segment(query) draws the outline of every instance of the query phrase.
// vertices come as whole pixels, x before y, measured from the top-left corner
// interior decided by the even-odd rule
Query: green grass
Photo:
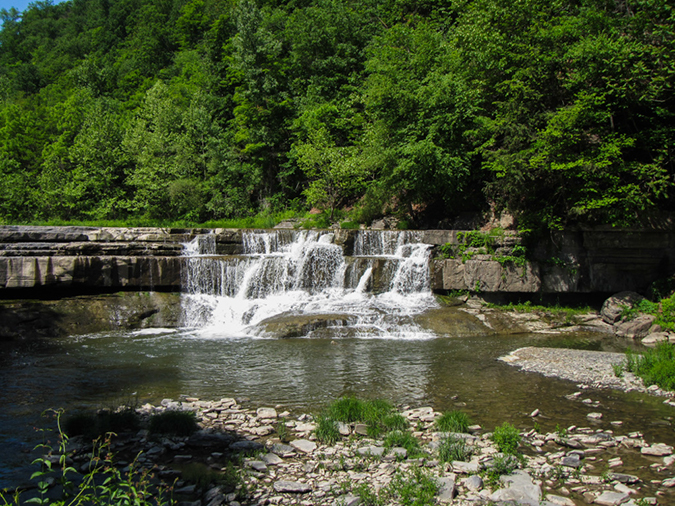
[[[463,461],[467,461],[473,452],[464,439],[450,436],[441,440],[438,450],[439,460],[442,462]]]
[[[384,439],[384,444],[385,448],[389,448],[398,447],[406,449],[409,457],[414,457],[420,453],[420,443],[409,431],[393,430],[386,435]]]
[[[394,430],[406,430],[409,426],[408,420],[400,414],[395,412],[391,403],[382,399],[366,400],[358,399],[352,396],[345,396],[334,401],[316,416],[317,424],[316,436],[324,442],[331,444],[339,439],[339,435],[335,422],[342,422],[347,424],[362,423],[366,425],[369,436],[376,437]]]
[[[521,439],[518,429],[508,422],[504,422],[501,426],[496,427],[493,433],[492,438],[501,453],[516,455],[517,454]]]
[[[182,411],[168,410],[161,413],[157,414],[151,416],[149,424],[150,433],[169,434],[180,436],[189,436],[199,429],[194,412]]]
[[[510,474],[519,467],[520,460],[514,455],[507,454],[503,455],[499,455],[494,458],[492,464],[488,467],[484,473],[484,480],[493,488],[499,485],[499,479],[502,475],[506,475]]]
[[[445,432],[455,432],[464,433],[468,432],[469,425],[471,425],[471,421],[467,414],[459,410],[452,410],[454,411],[445,412],[435,420],[435,426],[438,431]]]
[[[647,350],[641,355],[636,354],[630,349],[626,351],[626,355],[625,370],[632,372],[642,379],[647,386],[656,385],[665,390],[675,390],[675,349],[670,343],[660,343],[654,350]]]

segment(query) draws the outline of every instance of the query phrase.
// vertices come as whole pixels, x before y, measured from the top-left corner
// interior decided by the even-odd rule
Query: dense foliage
[[[54,6],[49,0],[36,2],[24,12],[0,10],[0,223],[56,219],[124,219],[206,221],[316,206],[331,215],[351,208],[351,219],[366,222],[384,214],[393,213],[418,225],[490,207],[507,208],[526,226],[558,227],[579,221],[624,224],[657,210],[672,210],[675,184],[675,9],[668,0],[288,0],[69,0]]]

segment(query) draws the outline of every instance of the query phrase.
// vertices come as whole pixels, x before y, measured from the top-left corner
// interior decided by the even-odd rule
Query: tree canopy
[[[435,226],[463,213],[495,208],[513,212],[524,227],[558,228],[577,223],[627,225],[658,212],[675,210],[675,9],[668,0],[286,0],[68,0],[56,5],[46,0],[33,2],[25,12],[0,9],[0,224],[55,219],[91,220],[102,219],[180,220],[195,223],[285,209],[317,207],[331,215],[348,210],[352,220],[365,222],[391,213],[419,226]]]

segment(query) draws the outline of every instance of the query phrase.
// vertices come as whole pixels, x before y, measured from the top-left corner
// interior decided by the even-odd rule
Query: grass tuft
[[[659,344],[654,350],[646,350],[642,355],[638,355],[630,350],[626,350],[626,355],[625,370],[632,372],[642,378],[646,386],[656,385],[666,390],[675,390],[675,348],[670,344],[665,342]]]
[[[439,432],[453,432],[464,433],[468,432],[468,428],[471,423],[471,421],[467,414],[459,410],[454,410],[449,412],[445,412],[435,420],[435,426]]]
[[[450,436],[441,440],[438,450],[439,460],[442,462],[463,461],[467,461],[472,454],[472,450],[466,443],[464,439],[453,436]]]
[[[178,436],[189,436],[198,430],[198,427],[195,414],[192,412],[185,411],[167,410],[162,413],[151,416],[149,424],[150,433],[171,434]]]
[[[517,454],[521,439],[518,429],[508,422],[504,422],[501,426],[496,427],[492,436],[492,439],[497,446],[500,452],[507,454],[515,455]]]

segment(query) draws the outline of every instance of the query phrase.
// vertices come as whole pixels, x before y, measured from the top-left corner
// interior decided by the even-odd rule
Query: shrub
[[[128,407],[124,407],[117,410],[102,410],[95,413],[80,412],[64,417],[63,426],[64,433],[71,437],[78,435],[94,438],[102,436],[108,433],[113,433],[118,434],[124,432],[137,431],[140,427],[140,420],[138,415],[134,409]]]
[[[497,444],[498,450],[506,454],[516,454],[521,440],[521,437],[518,430],[512,425],[505,421],[501,426],[496,427],[492,436],[492,440]]]
[[[438,430],[442,432],[453,432],[466,433],[471,422],[467,414],[458,410],[447,412],[445,412],[435,420],[435,425]]]
[[[189,436],[198,430],[198,427],[195,414],[192,412],[184,411],[168,410],[159,414],[153,415],[150,417],[149,429],[151,433],[170,434],[177,436]]]

